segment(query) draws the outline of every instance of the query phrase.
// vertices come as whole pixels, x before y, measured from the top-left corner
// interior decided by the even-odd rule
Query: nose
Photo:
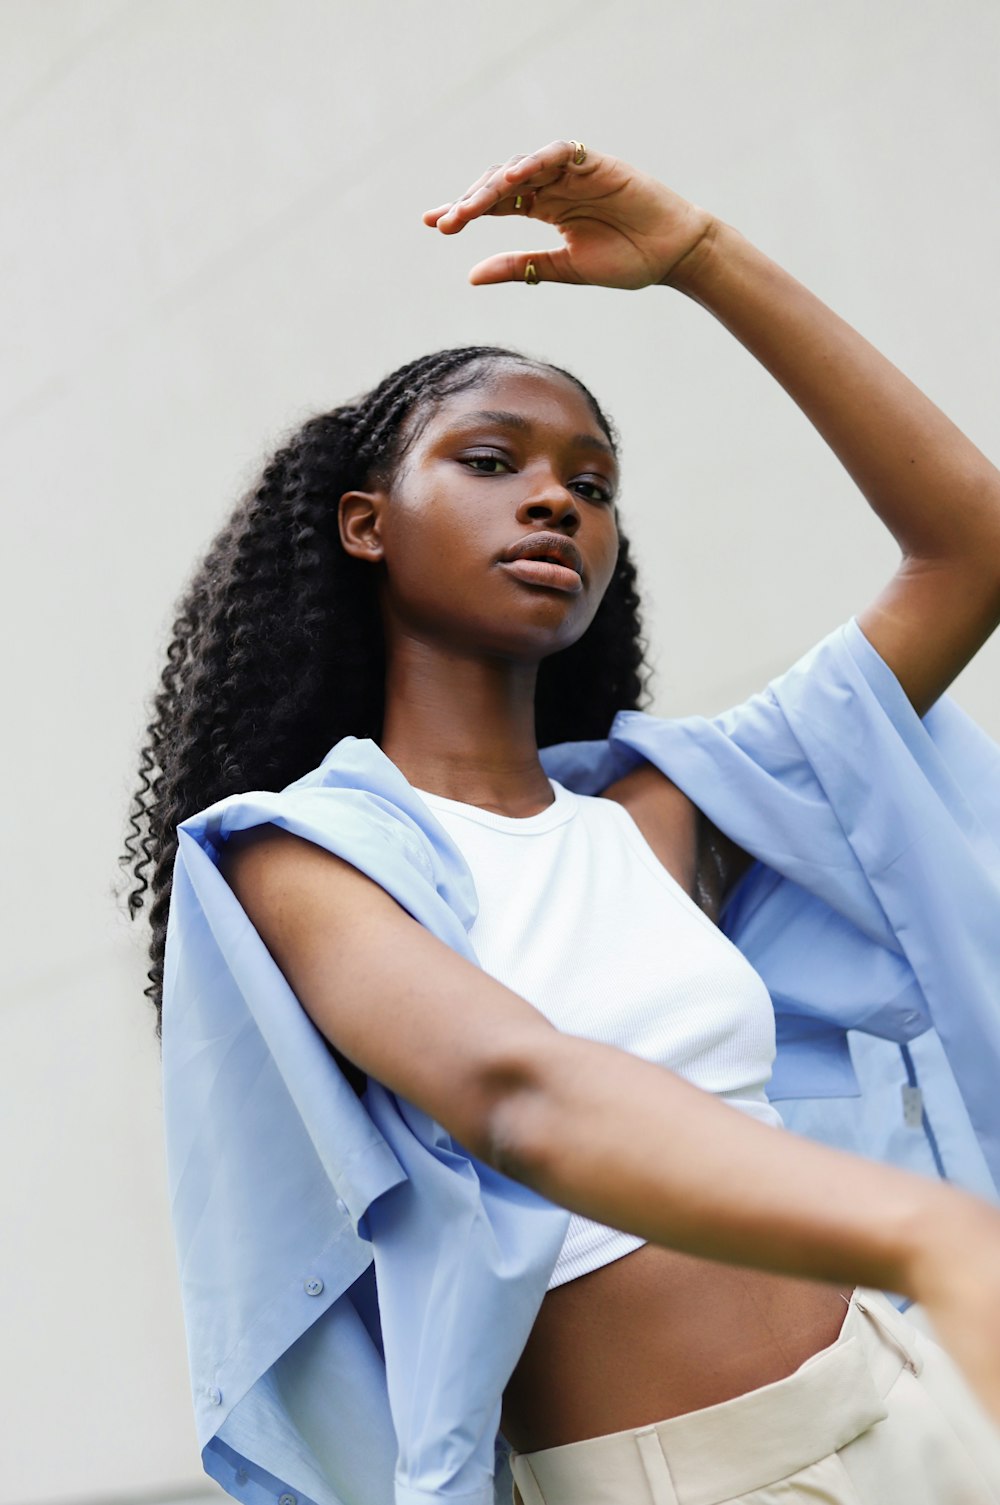
[[[569,524],[571,531],[578,526],[580,518],[578,499],[556,476],[550,469],[537,477],[536,482],[522,500],[517,511],[518,520],[523,522],[544,520],[560,526]]]

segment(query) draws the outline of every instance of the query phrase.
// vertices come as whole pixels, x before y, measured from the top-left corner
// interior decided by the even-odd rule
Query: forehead
[[[455,421],[483,410],[502,410],[519,416],[535,427],[564,427],[580,433],[589,432],[606,443],[606,436],[586,397],[576,384],[561,374],[547,368],[510,364],[490,367],[468,388],[440,399],[427,427],[428,437]]]

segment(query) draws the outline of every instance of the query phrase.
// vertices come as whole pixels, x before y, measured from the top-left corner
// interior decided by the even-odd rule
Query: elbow
[[[551,1085],[557,1078],[559,1050],[565,1039],[553,1029],[551,1039],[541,1044],[535,1033],[528,1052],[520,1053],[499,1072],[488,1095],[488,1105],[483,1117],[478,1155],[502,1174],[537,1190],[542,1190],[551,1148],[557,1140],[557,1101]]]

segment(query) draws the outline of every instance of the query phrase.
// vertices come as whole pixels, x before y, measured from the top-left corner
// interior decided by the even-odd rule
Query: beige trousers
[[[722,1403],[653,1424],[531,1453],[511,1452],[515,1505],[729,1505],[970,1505],[1000,1505],[1000,1434],[953,1362],[922,1324],[907,1318],[882,1293],[858,1287],[853,1294],[839,1337],[785,1378]]]

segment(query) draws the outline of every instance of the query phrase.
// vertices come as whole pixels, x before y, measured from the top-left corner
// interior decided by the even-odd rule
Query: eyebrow
[[[461,415],[452,421],[455,426],[488,423],[529,432],[532,428],[531,422],[521,414],[500,410],[480,410]],[[574,436],[571,442],[577,445],[586,446],[596,450],[617,465],[617,459],[614,452],[609,445],[591,433],[582,433]]]

